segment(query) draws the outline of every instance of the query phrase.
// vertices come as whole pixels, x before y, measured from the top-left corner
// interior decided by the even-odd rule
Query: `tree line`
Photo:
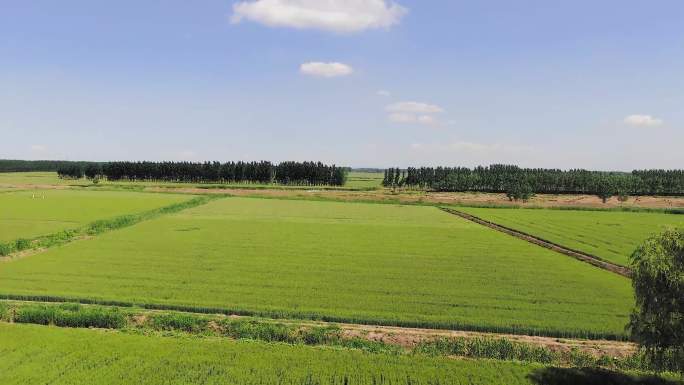
[[[97,162],[74,161],[52,160],[20,160],[0,159],[0,172],[56,172],[58,169],[73,165],[77,165],[82,168],[84,168],[89,164]]]
[[[611,196],[644,195],[684,195],[684,170],[635,170],[630,173],[620,172],[591,171],[580,169],[565,170],[534,168],[521,168],[517,166],[495,164],[487,167],[479,166],[473,169],[462,167],[426,167],[418,168],[410,167],[406,169],[392,168],[385,170],[383,185],[387,187],[403,187],[427,189],[441,191],[463,192],[467,191],[505,193],[513,195],[528,196],[535,193],[556,194],[587,194],[596,195],[605,200]]]
[[[105,178],[111,181],[148,181],[205,183],[209,182],[220,183],[277,183],[285,185],[309,185],[313,186],[322,185],[341,186],[346,183],[348,168],[332,165],[326,165],[320,162],[299,162],[289,161],[276,164],[267,161],[249,162],[205,162],[201,163],[191,162],[138,162],[118,161],[104,163],[68,164],[56,169],[60,177],[78,179],[85,177],[91,179]]]

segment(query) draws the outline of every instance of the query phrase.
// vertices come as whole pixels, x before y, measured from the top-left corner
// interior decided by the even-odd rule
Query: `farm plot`
[[[347,182],[344,187],[370,189],[378,188],[382,187],[383,173],[367,172],[353,172],[348,173]]]
[[[71,190],[37,190],[29,191],[7,192],[0,194],[0,242],[6,242],[21,238],[31,238],[59,231],[78,227],[95,220],[106,219],[126,214],[134,213],[157,208],[190,199],[189,196],[165,194],[155,194],[124,192],[95,192]]]
[[[684,227],[684,215],[642,212],[597,211],[575,210],[488,208],[457,207],[457,210],[473,215],[491,222],[533,235],[538,237],[576,250],[585,252],[614,263],[625,266],[629,266],[629,255],[650,235],[661,231],[666,227]]]
[[[5,172],[0,174],[0,187],[19,186],[25,187],[30,186],[44,186],[61,185],[65,186],[72,185],[86,185],[91,183],[85,179],[76,181],[77,180],[60,179],[56,172]]]
[[[474,384],[532,384],[527,376],[543,367],[539,365],[490,361],[465,361],[417,356],[370,354],[357,350],[348,350],[220,339],[177,338],[136,335],[80,329],[61,329],[52,327],[0,324],[0,379],[4,385],[48,383],[71,384],[91,384],[96,377],[98,384],[139,383],[142,378],[146,384],[277,384],[282,385],[293,384]]]
[[[0,295],[49,296],[186,307],[198,311],[231,311],[275,317],[310,318],[346,322],[542,334],[555,336],[622,337],[632,303],[630,283],[627,279],[450,215],[434,207],[243,198],[227,198],[185,211],[61,247],[27,258],[0,265]]]

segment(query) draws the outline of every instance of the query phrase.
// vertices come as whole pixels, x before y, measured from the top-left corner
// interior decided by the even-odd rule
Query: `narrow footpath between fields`
[[[512,236],[571,257],[617,274],[627,277],[631,277],[631,271],[629,268],[608,262],[596,256],[572,249],[563,246],[523,232],[501,225],[480,218],[451,208],[443,207],[439,208],[446,212]]]
[[[149,329],[159,325],[159,320],[167,320],[161,329],[170,332],[175,330],[189,332],[198,336],[225,336],[220,330],[226,321],[243,322],[251,326],[244,330],[271,329],[267,325],[282,325],[293,330],[309,330],[316,328],[323,330],[338,330],[340,339],[351,341],[356,339],[412,350],[423,344],[438,340],[447,340],[462,339],[470,341],[479,340],[491,341],[504,340],[517,344],[542,348],[563,354],[571,353],[576,351],[598,358],[603,356],[619,359],[626,359],[637,351],[637,346],[633,342],[596,339],[563,338],[500,333],[402,327],[290,319],[276,319],[237,315],[215,314],[155,309],[132,308],[102,305],[91,305],[68,302],[59,303],[36,300],[0,300],[0,322],[23,323],[56,324],[48,318],[56,316],[54,311],[70,313],[66,309],[76,308],[74,315],[78,326],[60,325],[64,327],[88,327],[103,328],[103,326],[87,325],[88,318],[108,318],[101,315],[112,314],[123,317],[125,321],[114,329]],[[19,316],[24,310],[33,311],[33,315],[24,320]],[[197,329],[196,325],[205,325]],[[4,308],[5,316],[1,316]],[[242,338],[256,338],[247,336]]]

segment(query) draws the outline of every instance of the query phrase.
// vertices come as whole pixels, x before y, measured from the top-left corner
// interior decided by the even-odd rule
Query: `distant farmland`
[[[629,257],[639,244],[653,233],[661,231],[667,227],[684,227],[684,215],[662,213],[571,210],[511,209],[458,207],[458,210],[492,222],[542,238],[561,245],[585,252],[614,263],[625,266],[629,266]]]
[[[98,192],[63,190],[33,190],[31,191],[7,192],[0,194],[0,242],[6,242],[21,238],[31,238],[62,230],[74,228],[84,225],[89,222],[152,209],[187,200],[189,196],[166,194],[150,194],[108,191]]]
[[[41,255],[0,265],[0,294],[50,296],[165,305],[180,305],[193,309],[212,308],[280,317],[311,318],[365,323],[514,332],[566,336],[600,336],[618,338],[624,335],[624,326],[632,304],[629,280],[444,213],[434,207],[233,198],[225,198],[175,215],[167,216],[85,241],[50,250]]]

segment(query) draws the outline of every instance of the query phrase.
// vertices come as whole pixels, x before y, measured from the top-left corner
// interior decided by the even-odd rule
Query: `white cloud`
[[[391,93],[389,91],[385,90],[378,90],[376,94],[379,96],[388,97],[392,96],[391,95]]]
[[[48,148],[44,145],[38,144],[35,144],[30,146],[31,150],[35,152],[43,152]]]
[[[349,75],[353,73],[353,68],[350,66],[342,63],[334,62],[327,63],[321,62],[310,62],[304,63],[300,66],[300,73],[311,76],[329,78]]]
[[[438,125],[439,121],[433,116],[429,115],[419,115],[408,113],[393,113],[388,115],[388,119],[393,122],[398,123],[415,123],[425,125]]]
[[[419,102],[400,102],[389,105],[385,108],[388,113],[388,119],[393,122],[398,123],[409,123],[433,126],[440,124],[439,120],[433,115],[439,113],[444,112],[443,108],[436,105]]]
[[[358,32],[369,29],[387,28],[399,23],[401,19],[409,10],[391,1],[381,0],[256,0],[252,1],[242,1],[233,5],[233,14],[230,21],[237,24],[244,19],[274,27],[287,27],[299,29],[316,29],[344,33]]]
[[[656,118],[650,115],[644,115],[636,114],[634,115],[630,115],[624,118],[623,122],[629,125],[639,127],[656,127],[661,125],[665,122],[661,119]]]
[[[433,116],[429,115],[421,115],[417,117],[417,122],[424,125],[434,125],[438,123],[438,121]]]
[[[398,123],[414,123],[416,120],[416,116],[412,114],[397,113],[393,113],[388,115],[388,119],[393,122]]]
[[[440,113],[444,111],[442,108],[436,105],[419,102],[408,101],[410,102],[400,102],[389,105],[385,108],[388,112],[401,113],[424,114]]]

